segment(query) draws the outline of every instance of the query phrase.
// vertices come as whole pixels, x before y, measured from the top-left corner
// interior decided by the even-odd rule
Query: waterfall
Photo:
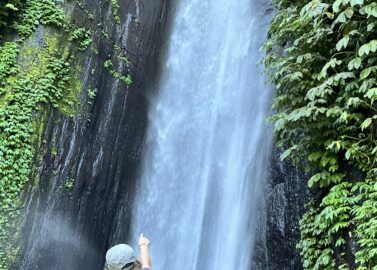
[[[131,227],[133,242],[141,231],[152,240],[151,249],[154,270],[180,269],[184,270],[223,269],[250,269],[254,242],[254,233],[258,203],[267,174],[267,161],[271,137],[265,119],[269,106],[270,92],[264,81],[261,69],[257,64],[262,56],[259,49],[265,39],[268,16],[264,14],[266,5],[260,0],[180,0],[177,7],[170,37],[168,49],[156,95],[152,100],[149,115],[149,124],[145,146],[144,159],[137,190]]]

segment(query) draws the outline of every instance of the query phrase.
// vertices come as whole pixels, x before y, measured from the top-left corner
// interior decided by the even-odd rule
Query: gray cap
[[[106,254],[106,260],[107,268],[110,270],[121,270],[126,264],[130,263],[135,262],[136,258],[135,260],[134,252],[133,248],[128,245],[124,244],[119,244],[109,249]]]

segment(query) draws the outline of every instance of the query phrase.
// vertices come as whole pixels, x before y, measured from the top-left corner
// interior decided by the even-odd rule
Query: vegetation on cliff
[[[25,184],[31,182],[33,175],[33,159],[36,154],[35,147],[39,147],[45,123],[43,123],[51,110],[58,110],[66,115],[71,116],[75,114],[78,103],[78,94],[81,88],[78,78],[78,53],[87,49],[92,43],[93,32],[101,28],[100,22],[92,29],[77,25],[75,21],[67,17],[61,5],[76,5],[84,11],[90,21],[95,17],[88,12],[80,1],[73,1],[69,2],[50,0],[5,0],[0,3],[0,270],[16,269],[20,250],[19,226],[21,221],[22,205],[20,194],[24,189]],[[106,60],[104,64],[105,68],[111,75],[129,85],[133,82],[129,74],[124,75],[114,69],[111,60]],[[115,21],[119,24],[118,7],[117,1],[108,2],[114,12]],[[129,64],[124,54],[116,51],[114,56],[120,58],[118,62]],[[96,94],[96,90],[88,89],[87,94],[90,101]],[[66,180],[65,187],[70,190],[73,188],[73,179]],[[93,46],[92,51],[99,53]],[[37,118],[41,115],[43,119]]]
[[[13,20],[17,15],[20,10],[21,9],[22,9],[24,5],[22,0],[4,0],[0,2],[0,29],[2,29],[12,24]]]
[[[53,0],[29,0],[24,2],[18,1],[10,1],[2,8],[1,24],[7,28],[1,28],[3,34],[16,37],[0,44],[0,184],[0,269],[11,269],[15,263],[20,250],[19,241],[19,227],[21,207],[20,194],[30,175],[31,162],[34,155],[33,140],[38,139],[36,127],[39,119],[35,119],[36,112],[56,108],[69,114],[74,113],[79,85],[75,79],[75,71],[72,67],[75,57],[69,44],[63,45],[58,35],[48,34],[43,29],[42,46],[35,41],[38,39],[28,39],[34,32],[38,25],[48,25],[66,30],[70,28],[63,11],[56,6]]]
[[[265,47],[266,55],[264,63],[272,81],[276,86],[277,92],[274,103],[275,114],[270,117],[275,123],[275,133],[278,144],[286,150],[282,155],[282,159],[289,157],[297,164],[306,168],[312,175],[308,182],[314,197],[307,205],[307,211],[301,221],[301,240],[298,245],[304,269],[377,269],[377,113],[377,30],[377,2],[368,0],[347,0],[325,1],[315,0],[309,1],[275,0],[276,15],[271,22]]]

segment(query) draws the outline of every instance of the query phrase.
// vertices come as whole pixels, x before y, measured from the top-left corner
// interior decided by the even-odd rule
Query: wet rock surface
[[[95,50],[88,50],[82,54],[82,71],[80,77],[82,88],[78,115],[72,118],[53,111],[48,118],[43,138],[43,146],[35,160],[38,168],[36,182],[30,185],[25,201],[25,218],[22,231],[24,251],[18,268],[31,270],[72,269],[103,269],[105,249],[119,241],[124,241],[127,235],[130,218],[127,206],[121,213],[119,205],[127,205],[132,199],[134,183],[137,176],[145,130],[147,122],[148,96],[154,90],[150,88],[158,77],[158,67],[164,44],[164,36],[168,30],[168,22],[170,0],[138,1],[119,0],[121,24],[115,24],[110,1],[85,0],[81,8],[77,6],[70,10],[72,18],[79,24],[95,28],[93,43]],[[122,73],[130,73],[134,82],[129,88],[122,81],[114,79],[104,67],[104,62],[109,59],[113,61],[115,69]],[[115,47],[124,52],[131,63],[126,65],[117,61]],[[86,92],[89,88],[98,90],[97,96],[92,100],[88,100]],[[86,18],[88,12],[94,15],[93,23]]]
[[[260,210],[257,228],[255,251],[252,269],[285,270],[297,270],[302,269],[299,253],[295,248],[300,238],[299,221],[304,211],[305,203],[309,195],[307,188],[307,177],[290,163],[285,161],[280,161],[280,156],[281,152],[277,149],[273,147],[270,159],[270,175],[267,181],[267,187],[265,191],[265,195]]]

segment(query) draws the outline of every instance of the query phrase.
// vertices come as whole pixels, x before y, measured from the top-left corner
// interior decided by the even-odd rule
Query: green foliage
[[[77,71],[75,67],[75,50],[82,50],[88,47],[90,31],[84,31],[80,28],[73,31],[69,38],[67,43],[62,43],[61,37],[53,35],[45,36],[39,41],[43,43],[42,46],[26,38],[32,35],[38,25],[53,26],[66,32],[72,27],[68,22],[62,10],[58,8],[53,0],[25,0],[22,6],[18,6],[16,1],[8,1],[7,7],[17,12],[17,16],[7,15],[6,23],[9,31],[13,28],[13,32],[9,33],[15,37],[13,42],[0,43],[0,202],[0,270],[15,268],[20,250],[19,239],[19,228],[21,208],[20,192],[31,177],[32,161],[35,154],[33,144],[35,140],[39,140],[42,135],[43,125],[35,125],[35,115],[45,115],[47,111],[55,108],[71,116],[75,111],[78,103],[77,96],[80,86],[76,77]],[[1,12],[3,1],[0,5],[0,19],[5,18],[5,14]],[[52,154],[56,153],[56,149],[51,149]],[[69,45],[75,43],[74,47]]]
[[[0,270],[16,269],[18,256],[20,252],[19,232],[20,216],[22,209],[20,194],[27,182],[35,183],[37,164],[32,164],[32,160],[41,160],[36,152],[37,148],[42,146],[42,136],[46,120],[51,110],[56,109],[69,116],[73,116],[77,112],[78,96],[81,86],[77,78],[78,67],[76,59],[78,52],[86,50],[92,43],[93,29],[89,29],[72,24],[66,17],[64,11],[56,6],[59,1],[51,0],[3,0],[0,4],[0,34],[6,34],[8,42],[0,42]],[[130,75],[123,75],[113,69],[112,61],[106,61],[104,65],[111,75],[129,85],[132,81]],[[121,68],[130,64],[124,53],[117,46],[116,57]],[[112,1],[112,5],[116,21],[120,22],[117,1]],[[69,178],[64,184],[65,189],[71,191],[75,182]],[[97,89],[87,91],[90,105],[96,95]],[[46,33],[38,36],[38,45],[33,34],[38,26],[43,26],[40,33]],[[94,15],[88,11],[84,10],[89,20],[94,20]],[[51,148],[51,155],[58,155],[57,149]],[[104,38],[110,41],[110,36],[103,31]],[[99,54],[95,47],[91,46],[92,51]],[[79,7],[83,8],[82,3],[76,1]],[[54,31],[44,29],[54,27]],[[35,119],[42,116],[40,120]]]
[[[117,71],[113,69],[113,64],[111,60],[106,60],[104,63],[104,68],[109,72],[111,76],[122,81],[127,85],[131,85],[132,83],[132,79],[130,75],[131,74],[123,75]]]
[[[89,88],[87,91],[87,94],[89,99],[88,104],[90,105],[94,103],[92,102],[93,100],[96,96],[98,91],[97,88],[93,89]]]
[[[356,262],[363,266],[358,269],[371,269],[376,267],[376,245],[377,231],[376,229],[377,223],[376,219],[377,215],[377,190],[376,177],[372,178],[369,178],[364,182],[355,185],[354,190],[357,195],[358,204],[354,206],[351,213],[354,217],[356,225],[355,235],[358,239],[358,242],[361,248],[356,252]]]
[[[94,99],[98,91],[97,89],[88,89],[87,92],[89,99]]]
[[[286,149],[281,158],[290,158],[297,164],[305,164],[306,169],[313,174],[308,183],[309,187],[315,190],[319,197],[307,205],[307,212],[301,220],[301,240],[298,246],[305,269],[352,269],[352,264],[356,263],[358,270],[377,268],[377,198],[376,194],[377,158],[377,90],[377,40],[375,28],[377,21],[377,4],[373,1],[362,0],[308,1],[275,0],[276,14],[270,25],[267,42],[264,47],[267,55],[263,61],[272,83],[276,85],[277,92],[273,106],[276,113],[269,118],[275,123],[275,134],[278,145]],[[357,245],[355,254],[346,253],[346,246],[352,246],[355,240]]]
[[[3,0],[1,1],[0,2],[0,32],[2,32],[6,26],[10,23],[12,23],[13,19],[17,16],[18,12],[23,8],[23,5],[22,0]]]
[[[118,0],[110,0],[111,2],[111,4],[114,16],[115,22],[118,24],[120,24],[119,7],[119,5]]]
[[[4,89],[2,87],[5,85],[5,81],[7,77],[11,75],[15,75],[17,73],[17,69],[15,66],[17,59],[18,52],[19,52],[17,43],[13,42],[8,42],[3,44],[1,48],[0,55],[0,95],[3,94]]]
[[[18,243],[18,224],[21,205],[19,195],[24,185],[29,179],[30,167],[34,153],[32,143],[34,133],[33,126],[33,117],[35,109],[41,110],[46,106],[59,108],[59,102],[64,99],[73,79],[71,69],[73,58],[65,51],[59,50],[57,46],[58,42],[57,38],[49,38],[45,37],[46,46],[41,49],[37,44],[20,47],[16,46],[12,54],[18,51],[22,64],[12,63],[13,72],[2,77],[2,82],[0,100],[2,104],[0,108],[0,222],[0,240],[1,246],[0,269],[8,269],[13,264],[19,250]],[[8,57],[0,57],[2,59]]]
[[[23,11],[19,16],[17,22],[13,24],[13,28],[15,28],[20,37],[23,38],[30,36],[34,31],[38,24],[47,25],[53,26],[66,29],[68,27],[68,23],[63,10],[56,7],[55,1],[51,0],[38,0],[40,1],[32,0],[27,0]]]
[[[72,191],[74,186],[74,179],[70,179],[72,178],[68,179],[67,179],[64,184],[64,188],[68,191]]]
[[[80,27],[82,28],[77,28],[73,30],[70,34],[69,41],[78,41],[79,45],[79,50],[81,51],[85,51],[89,46],[92,42],[92,35],[93,35],[92,31],[85,28],[86,27]]]

